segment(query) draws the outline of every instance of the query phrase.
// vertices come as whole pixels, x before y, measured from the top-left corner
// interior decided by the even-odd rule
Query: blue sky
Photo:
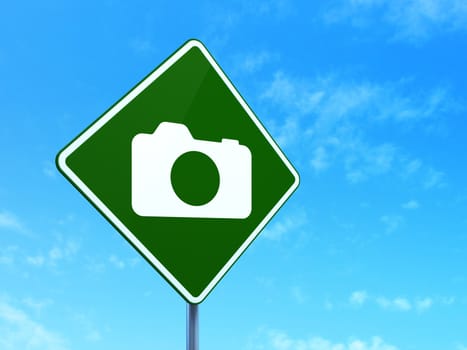
[[[467,179],[466,152],[467,75],[466,62],[467,6],[464,0],[421,0],[247,1],[216,2],[132,1],[71,2],[46,0],[6,2],[0,12],[0,160],[3,165],[0,175],[0,348],[38,350],[107,349],[182,349],[185,345],[185,302],[55,169],[54,158],[60,149],[190,37],[201,39],[300,172],[302,185],[200,307],[201,349],[344,350],[467,349]]]

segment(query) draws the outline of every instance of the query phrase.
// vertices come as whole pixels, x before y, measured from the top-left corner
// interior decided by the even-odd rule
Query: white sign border
[[[188,41],[159,67],[148,76],[93,124],[61,151],[57,157],[57,164],[59,168],[70,180],[124,235],[139,251],[190,303],[196,304],[201,303],[256,237],[267,223],[280,208],[299,185],[299,175],[255,115],[202,43],[197,40],[193,39]],[[295,180],[293,184],[260,223],[202,292],[199,296],[193,296],[164,266],[133,234],[113,213],[80,179],[67,165],[66,161],[68,157],[119,112],[184,55],[194,47],[198,48],[209,62],[246,112],[293,175]]]

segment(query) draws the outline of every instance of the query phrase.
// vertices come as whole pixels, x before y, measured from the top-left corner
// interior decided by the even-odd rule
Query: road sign
[[[57,158],[57,166],[66,177],[189,303],[201,303],[297,187],[299,182],[298,174],[219,66],[200,41],[190,40],[139,83],[61,151]]]

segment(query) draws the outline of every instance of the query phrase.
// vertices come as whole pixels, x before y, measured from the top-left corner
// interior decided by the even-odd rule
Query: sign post
[[[198,316],[199,305],[195,304],[187,303],[187,339],[186,350],[199,350],[199,314]]]
[[[188,303],[188,347],[197,350],[198,320],[197,305],[203,301],[300,184],[298,173],[206,48],[199,40],[189,40],[135,86],[65,147],[57,156],[57,168],[117,230],[174,288]]]

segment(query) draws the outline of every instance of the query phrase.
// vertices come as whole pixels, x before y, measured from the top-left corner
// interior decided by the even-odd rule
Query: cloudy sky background
[[[462,0],[420,0],[246,1],[216,2],[132,1],[68,1],[48,0],[5,2],[0,12],[0,164],[0,350],[184,349],[185,343],[185,302],[55,170],[54,159],[58,151],[186,40],[193,37],[202,40],[302,175],[300,188],[200,307],[200,349],[291,350],[467,350],[467,136],[467,69],[467,3]]]

